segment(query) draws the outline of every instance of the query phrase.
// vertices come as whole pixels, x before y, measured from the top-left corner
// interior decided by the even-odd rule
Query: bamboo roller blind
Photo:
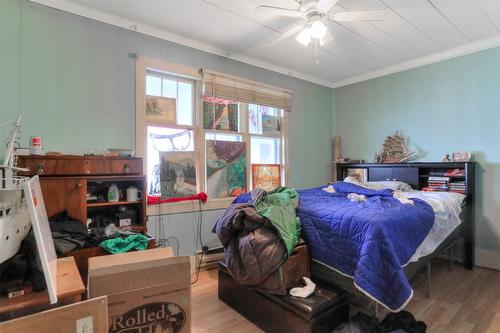
[[[268,106],[282,109],[291,112],[291,98],[292,94],[289,90],[244,79],[224,74],[208,71],[202,69],[200,70],[203,80],[203,94],[207,96],[211,96],[237,100],[243,102]]]

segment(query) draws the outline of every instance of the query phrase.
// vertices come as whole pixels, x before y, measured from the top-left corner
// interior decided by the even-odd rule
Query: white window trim
[[[201,123],[203,115],[203,104],[201,100],[202,83],[202,77],[198,69],[190,67],[167,62],[144,56],[139,56],[136,60],[136,131],[135,135],[136,149],[136,156],[143,158],[143,172],[147,174],[147,125],[174,128],[192,128],[194,133],[195,143],[194,141],[197,176],[197,180],[200,190],[206,192],[205,186],[206,182],[206,168],[197,161],[205,161],[205,134],[213,131],[203,129]],[[195,81],[194,104],[195,109],[192,126],[170,124],[148,123],[145,119],[145,106],[146,74],[147,70],[160,71],[172,76],[183,77]],[[240,134],[247,143],[247,165],[250,166],[251,152],[251,136],[260,137],[273,137],[281,139],[280,163],[282,167],[282,175],[285,179],[286,186],[289,178],[288,143],[288,112],[284,111],[283,119],[282,136],[252,134],[248,132],[248,120],[245,118],[245,132],[230,132],[230,134]],[[158,205],[147,205],[147,215],[168,214],[186,213],[199,211],[200,205],[193,201],[183,201],[170,203],[162,203]],[[227,208],[234,199],[233,197],[209,199],[206,203],[201,205],[202,211],[206,211]],[[247,186],[251,185],[251,167],[247,167]]]

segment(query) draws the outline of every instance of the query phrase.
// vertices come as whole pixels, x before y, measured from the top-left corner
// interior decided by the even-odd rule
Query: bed
[[[348,164],[340,165],[337,171],[339,181],[349,173],[349,169],[365,169],[364,173],[368,181],[401,181],[410,184],[413,188],[418,190],[426,186],[430,175],[442,173],[452,169],[462,169],[464,174],[455,178],[465,183],[466,192],[460,201],[459,195],[451,194],[413,192],[403,194],[413,201],[414,205],[404,204],[393,198],[392,192],[359,188],[351,184],[337,183],[336,193],[328,193],[321,187],[299,191],[301,198],[297,212],[302,222],[302,235],[310,247],[312,258],[311,272],[314,278],[341,288],[354,294],[361,294],[393,311],[398,311],[404,308],[414,294],[408,281],[414,276],[434,258],[459,240],[464,239],[464,265],[471,270],[474,265],[474,209],[474,164],[470,162],[462,163],[360,164],[352,165]],[[362,204],[350,201],[345,197],[350,193],[367,196],[368,200]],[[438,215],[435,205],[447,200],[455,201],[454,207],[449,207]],[[436,225],[440,226],[440,232],[436,233]]]

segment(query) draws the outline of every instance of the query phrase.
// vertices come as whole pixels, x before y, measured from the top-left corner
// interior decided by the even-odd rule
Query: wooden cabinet
[[[22,174],[28,176],[39,175],[47,213],[49,217],[64,211],[71,217],[85,224],[90,220],[95,222],[105,216],[115,220],[119,228],[121,220],[125,224],[131,223],[130,227],[135,231],[146,233],[146,178],[143,174],[141,158],[103,157],[95,157],[63,155],[61,156],[23,156],[19,158],[18,166],[30,169]],[[65,255],[73,256],[83,276],[86,276],[87,262],[89,257],[107,254],[100,247],[92,247],[69,252]],[[120,191],[120,197],[118,202],[107,202],[107,191],[112,184],[116,184]],[[126,190],[130,187],[135,187],[145,195],[140,200],[132,201],[127,201]],[[154,247],[154,239],[151,239],[149,247]],[[126,213],[126,218],[120,217]]]
[[[61,177],[41,177],[40,181],[48,216],[52,216],[61,212],[67,211],[68,215],[82,222],[85,222],[87,218],[86,205],[86,196],[87,190],[85,178]]]
[[[23,156],[19,158],[19,166],[25,168],[29,168],[30,172],[20,173],[18,174],[28,176],[34,175],[47,176],[66,176],[89,175],[142,175],[142,159],[129,157],[105,157],[83,156],[71,155],[49,156],[32,156],[27,157]]]
[[[87,219],[97,215],[115,215],[120,207],[134,209],[137,213],[133,227],[140,230],[145,230],[146,210],[146,201],[144,197],[140,200],[131,202],[126,200],[126,188],[135,187],[146,195],[146,178],[142,174],[142,159],[138,158],[106,157],[94,157],[67,155],[60,156],[32,156],[20,157],[18,163],[20,167],[30,169],[22,174],[28,176],[39,175],[48,216],[52,216],[63,211],[67,211],[68,215],[83,223],[87,223]],[[107,202],[107,190],[112,184],[116,184],[120,191],[120,198],[118,202]],[[95,197],[95,200],[88,199]]]

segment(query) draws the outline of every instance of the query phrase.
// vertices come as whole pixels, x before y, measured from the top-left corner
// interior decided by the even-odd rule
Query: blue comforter
[[[355,286],[361,291],[393,311],[397,311],[403,308],[411,298],[413,292],[402,267],[407,264],[434,224],[434,214],[431,206],[419,199],[413,199],[414,205],[402,204],[392,197],[393,191],[386,189],[377,191],[363,188],[353,184],[338,182],[333,185],[337,193],[329,193],[322,190],[323,187],[303,190],[299,190],[300,201],[297,213],[302,223],[302,235],[310,249],[312,258],[340,272],[353,278]],[[351,202],[347,197],[348,193],[364,194],[367,198],[367,202]]]

